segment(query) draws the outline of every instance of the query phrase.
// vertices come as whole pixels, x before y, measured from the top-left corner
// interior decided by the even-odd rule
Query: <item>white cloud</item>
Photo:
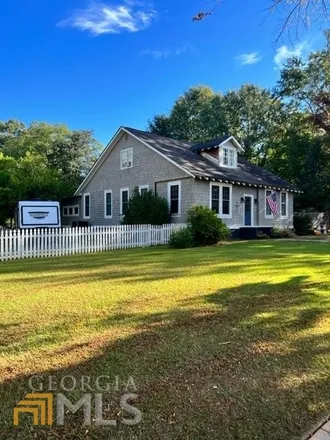
[[[287,45],[283,45],[277,49],[274,59],[275,64],[279,67],[283,66],[289,58],[294,57],[301,57],[306,49],[307,49],[307,42],[305,41],[300,44],[295,46],[290,49]]]
[[[241,63],[243,65],[249,65],[254,64],[259,62],[262,58],[259,52],[252,52],[250,53],[245,53],[240,55],[236,57]]]
[[[142,6],[141,2],[137,3],[130,1],[129,4],[126,0],[125,4],[114,6],[107,5],[103,3],[93,3],[88,8],[75,11],[72,17],[57,24],[60,26],[69,26],[80,30],[89,32],[96,36],[109,33],[136,32],[146,29],[156,17],[156,12],[150,5]]]
[[[173,49],[150,50],[145,50],[140,53],[142,55],[147,55],[151,56],[156,60],[165,59],[172,56],[179,56],[189,52],[197,54],[199,53],[197,49],[188,43],[186,43],[180,47]]]

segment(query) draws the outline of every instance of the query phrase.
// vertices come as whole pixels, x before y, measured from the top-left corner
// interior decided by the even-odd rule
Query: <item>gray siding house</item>
[[[192,205],[204,205],[212,208],[233,231],[243,228],[293,228],[293,205],[294,193],[300,192],[297,188],[276,176],[240,157],[240,153],[244,151],[242,147],[232,135],[205,143],[193,144],[183,142],[127,127],[120,127],[72,198],[66,199],[62,205],[62,224],[67,226],[84,225],[119,225],[127,204],[134,188],[138,187],[140,191],[150,190],[167,199],[170,207],[172,222],[185,223],[187,211]],[[273,215],[266,198],[275,191],[278,207],[278,215]]]

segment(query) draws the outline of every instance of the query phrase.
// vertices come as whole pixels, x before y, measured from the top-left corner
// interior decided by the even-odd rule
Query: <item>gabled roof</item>
[[[212,149],[216,147],[219,147],[228,142],[232,142],[237,148],[237,149],[243,153],[244,149],[240,144],[234,137],[235,136],[227,135],[220,138],[215,139],[205,142],[194,144],[191,146],[192,151],[196,152],[208,150]]]
[[[128,127],[121,127],[116,133],[102,153],[84,180],[75,193],[75,195],[81,194],[82,190],[100,168],[121,135],[127,133],[164,158],[189,176],[197,179],[230,183],[245,186],[250,186],[277,189],[295,192],[300,192],[299,189],[264,169],[252,164],[245,159],[238,157],[238,165],[236,169],[220,166],[197,153],[205,150],[210,149],[230,141],[239,149],[243,150],[237,140],[232,136],[226,136],[206,143],[192,144],[187,142],[181,141]]]
[[[238,164],[237,169],[218,166],[212,161],[198,154],[198,151],[208,149],[204,147],[207,145],[211,148],[232,139],[238,144],[235,138],[231,136],[227,136],[208,143],[201,143],[192,145],[186,142],[176,140],[151,133],[127,127],[123,128],[137,138],[153,147],[156,150],[180,166],[180,168],[196,178],[203,180],[216,181],[230,183],[234,184],[277,189],[295,192],[300,192],[298,188],[266,170],[251,163],[245,159],[238,157]]]

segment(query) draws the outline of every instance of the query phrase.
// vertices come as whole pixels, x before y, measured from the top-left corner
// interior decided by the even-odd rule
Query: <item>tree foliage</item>
[[[170,219],[168,201],[151,191],[146,191],[142,193],[136,188],[135,188],[128,204],[123,220],[123,224],[131,225],[134,224],[145,224],[160,225],[169,223],[169,217]]]
[[[188,211],[187,218],[188,227],[191,232],[195,246],[204,246],[217,244],[220,240],[227,240],[230,236],[230,231],[223,221],[219,218],[217,214],[209,208],[205,206],[198,206],[200,205],[191,207]]]
[[[169,116],[157,115],[149,122],[149,130],[157,134],[191,142],[202,142],[229,134],[233,134],[244,145],[246,157],[260,163],[266,161],[269,145],[269,141],[279,129],[285,116],[282,110],[282,104],[274,99],[270,91],[248,83],[236,91],[230,91],[222,95],[205,86],[200,86],[191,88],[175,101]]]
[[[64,125],[52,125],[44,123],[36,122],[27,127],[22,122],[15,120],[0,122],[0,222],[4,223],[8,218],[13,218],[16,205],[19,200],[33,199],[35,198],[60,200],[65,197],[71,195],[80,183],[94,162],[100,146],[93,138],[91,131],[71,131]]]
[[[205,141],[228,134],[234,135],[241,143],[245,149],[244,155],[251,161],[272,171],[283,178],[297,185],[305,194],[296,197],[296,207],[300,209],[311,207],[321,211],[330,210],[330,31],[326,31],[326,46],[321,50],[312,52],[306,60],[295,58],[290,59],[280,72],[280,78],[273,90],[267,90],[251,84],[242,85],[238,90],[230,91],[222,95],[207,87],[200,86],[190,89],[174,103],[169,115],[157,115],[149,123],[149,129],[156,133],[191,142]]]

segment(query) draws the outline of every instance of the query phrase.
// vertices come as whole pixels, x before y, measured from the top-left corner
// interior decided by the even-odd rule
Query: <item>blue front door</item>
[[[252,197],[250,196],[245,196],[244,199],[244,225],[247,226],[252,226]]]

